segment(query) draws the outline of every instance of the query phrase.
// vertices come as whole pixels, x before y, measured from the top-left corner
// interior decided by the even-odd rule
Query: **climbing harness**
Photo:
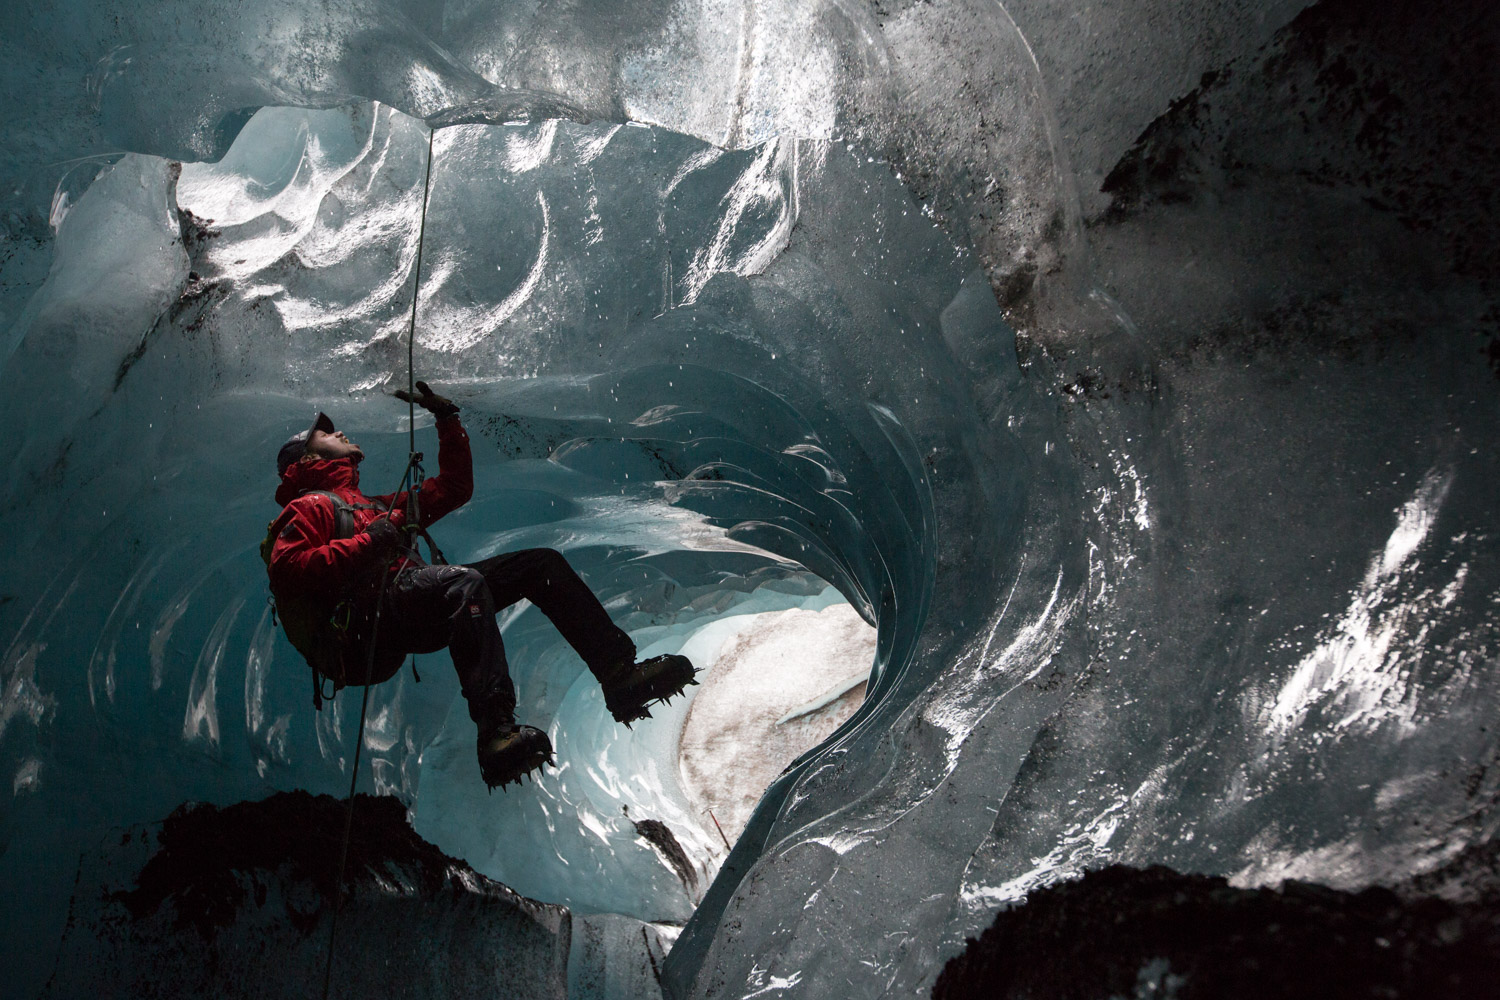
[[[300,594],[276,594],[274,590],[269,599],[274,625],[278,620],[292,645],[308,663],[313,684],[313,705],[317,711],[343,687],[351,672],[344,662],[353,638],[355,603],[353,595],[343,594],[330,611],[325,602]],[[351,503],[330,490],[307,490],[301,496],[321,496],[332,505],[334,512],[334,539],[348,539],[356,534],[354,514],[359,510],[372,510],[388,514],[388,509],[381,503]],[[295,512],[285,510],[269,524],[260,548],[263,561],[269,566],[272,552],[280,533]]]
[[[405,528],[427,539],[434,563],[445,563],[441,553],[421,525],[419,496],[423,479],[422,456],[415,448],[415,405],[414,344],[417,310],[420,293],[421,270],[432,163],[433,129],[429,127],[427,158],[417,253],[414,270],[414,288],[408,338],[408,358],[409,456],[402,482],[407,499]],[[338,923],[343,897],[343,885],[352,826],[353,807],[368,707],[370,680],[372,676],[380,622],[387,581],[381,578],[366,655],[365,677],[357,739],[348,795],[337,875],[334,886],[335,893],[323,982],[322,999],[328,1000]],[[415,658],[412,671],[416,675]]]

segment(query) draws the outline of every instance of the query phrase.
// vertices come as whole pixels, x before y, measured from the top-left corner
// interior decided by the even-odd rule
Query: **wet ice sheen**
[[[408,427],[383,391],[402,381],[427,137],[421,114],[437,123],[416,368],[462,402],[476,448],[476,498],[439,531],[456,559],[536,544],[563,548],[646,653],[721,640],[736,619],[823,607],[829,587],[878,633],[866,700],[832,737],[777,777],[727,860],[677,753],[685,703],[622,735],[577,660],[532,608],[503,617],[526,720],[549,728],[562,767],[534,791],[479,795],[470,726],[441,656],[373,694],[362,786],[404,799],[419,830],[525,891],[596,912],[574,945],[617,956],[648,920],[690,921],[643,937],[680,993],[718,983],[724,996],[906,995],[928,989],[944,956],[1026,892],[1107,862],[1160,863],[1264,885],[1286,875],[1356,887],[1418,872],[1495,833],[1495,572],[1492,376],[1471,348],[1352,360],[1282,342],[1274,359],[1173,355],[1103,290],[1082,240],[1102,172],[1205,65],[1191,39],[1246,52],[1272,28],[1261,5],[1202,13],[1183,3],[1054,12],[1045,5],[729,3],[590,4],[244,3],[226,13],[184,0],[126,5],[99,0],[56,8],[12,4],[0,14],[0,74],[15,113],[1,123],[6,505],[14,530],[0,560],[0,771],[13,791],[0,817],[4,965],[38,988],[47,975],[80,855],[120,825],[158,819],[186,799],[231,802],[288,787],[343,793],[358,705],[346,694],[314,721],[307,674],[270,624],[256,543],[273,513],[269,456],[317,405],[367,447],[366,487],[395,488]],[[1184,42],[1147,74],[1130,58],[1072,58],[1079,25],[1119,31],[1131,51]],[[1205,318],[1236,308],[1244,289],[1300,280],[1280,271],[1188,286]],[[686,886],[633,824],[663,820],[705,878]],[[1032,325],[1026,373],[987,276]],[[789,724],[832,690],[814,683],[774,716]],[[627,961],[605,992],[639,988]]]

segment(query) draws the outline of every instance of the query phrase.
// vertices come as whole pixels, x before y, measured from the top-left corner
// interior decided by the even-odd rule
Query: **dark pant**
[[[495,615],[498,610],[526,598],[548,617],[597,678],[604,679],[622,664],[633,663],[636,648],[627,634],[613,624],[600,602],[556,550],[539,548],[501,554],[472,565],[407,567],[387,587],[381,607],[375,661],[378,675],[390,676],[407,654],[433,652],[447,645],[472,717],[482,730],[513,720],[516,697]]]

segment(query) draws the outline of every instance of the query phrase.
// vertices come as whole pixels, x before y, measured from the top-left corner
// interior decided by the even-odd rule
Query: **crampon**
[[[496,787],[504,789],[513,782],[518,785],[533,771],[539,772],[544,765],[555,765],[552,746],[545,732],[530,726],[507,725],[479,739],[477,750],[478,761],[483,779],[491,791]]]
[[[651,717],[648,706],[657,703],[668,703],[688,686],[697,684],[695,677],[697,671],[686,657],[673,654],[664,654],[633,665],[611,682],[603,685],[607,708],[615,720],[628,726],[635,721]]]

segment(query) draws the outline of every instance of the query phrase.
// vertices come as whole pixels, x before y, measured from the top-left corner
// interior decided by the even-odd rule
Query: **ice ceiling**
[[[1464,101],[1419,76],[1460,30],[1406,23],[1405,5],[1367,21],[1346,5],[1104,4],[1080,21],[1042,4],[934,3],[363,3],[90,3],[0,12],[6,118],[0,124],[7,532],[1,601],[0,769],[12,789],[0,818],[6,965],[33,992],[48,975],[80,854],[122,824],[158,818],[186,799],[230,802],[289,787],[341,792],[353,721],[349,705],[312,720],[307,677],[270,625],[256,543],[272,515],[270,454],[316,405],[359,434],[369,483],[397,477],[407,429],[383,390],[402,380],[429,128],[433,161],[415,364],[460,399],[476,444],[476,499],[441,534],[459,559],[539,543],[563,548],[644,650],[672,650],[748,614],[807,615],[846,605],[879,631],[866,701],[833,735],[774,781],[711,886],[694,891],[633,840],[631,816],[653,811],[706,863],[715,847],[674,791],[676,721],[621,743],[571,658],[532,611],[505,621],[523,704],[574,762],[542,796],[475,808],[457,687],[437,657],[381,689],[372,708],[369,785],[407,799],[419,830],[532,891],[588,908],[687,921],[664,975],[681,995],[886,995],[927,989],[944,959],[1000,906],[1107,860],[1231,875],[1249,885],[1291,876],[1356,887],[1421,871],[1494,834],[1496,812],[1495,376],[1482,351],[1488,275],[1453,233],[1492,232],[1486,208],[1409,204],[1438,143],[1405,143],[1365,172],[1371,123],[1343,98],[1376,78],[1404,101],[1393,134],[1449,129],[1438,104]],[[1344,75],[1318,72],[1344,40]]]

